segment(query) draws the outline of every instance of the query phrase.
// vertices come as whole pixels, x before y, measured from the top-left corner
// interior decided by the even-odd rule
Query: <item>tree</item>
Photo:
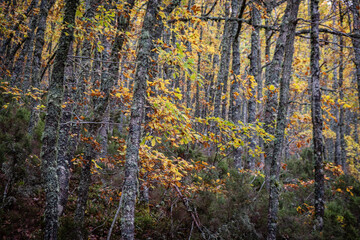
[[[280,186],[279,181],[280,166],[281,160],[281,152],[283,145],[285,130],[287,123],[287,116],[289,101],[289,91],[292,72],[292,66],[294,51],[295,32],[296,28],[298,11],[301,0],[291,0],[287,3],[291,8],[289,13],[288,28],[284,49],[284,60],[282,66],[282,76],[280,82],[280,90],[279,94],[280,96],[278,112],[276,124],[274,144],[273,154],[271,156],[270,180],[269,203],[268,226],[268,234],[267,239],[276,240],[276,232],[277,216],[279,205],[279,190]]]
[[[320,57],[319,38],[319,22],[320,18],[319,7],[319,0],[311,0],[310,8],[311,7],[311,55],[310,63],[311,77],[311,93],[312,91],[311,107],[313,130],[313,149],[314,153],[315,175],[315,223],[316,230],[320,232],[322,231],[324,224],[323,218],[324,216],[324,184],[323,161],[323,153],[324,149],[322,141],[322,130],[323,126],[321,110],[321,100],[320,77],[320,70],[319,61]]]
[[[59,45],[54,62],[54,69],[51,76],[47,102],[47,114],[45,120],[45,127],[43,135],[43,140],[41,153],[43,178],[45,186],[46,199],[45,214],[45,239],[57,239],[58,221],[58,216],[59,186],[57,172],[57,144],[59,132],[59,124],[61,116],[62,107],[61,106],[63,95],[64,71],[68,53],[73,37],[76,10],[79,3],[79,0],[67,0],[66,3],[63,23],[66,27],[62,30],[59,42]]]
[[[133,99],[131,110],[131,115],[130,119],[129,132],[127,142],[127,147],[125,169],[125,179],[122,192],[121,215],[121,223],[122,237],[124,240],[133,239],[135,234],[134,217],[136,195],[138,167],[139,148],[141,137],[141,125],[145,108],[145,99],[147,83],[148,79],[150,78],[149,73],[151,66],[150,56],[153,49],[153,40],[155,36],[154,27],[157,23],[157,19],[159,18],[159,8],[161,4],[161,0],[149,0],[147,3],[147,7],[140,39],[138,45],[137,64],[135,76],[135,83]]]

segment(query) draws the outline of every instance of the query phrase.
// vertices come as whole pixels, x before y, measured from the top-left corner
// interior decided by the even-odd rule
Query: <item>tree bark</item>
[[[138,161],[141,133],[141,126],[145,105],[145,99],[147,83],[148,79],[150,79],[149,72],[151,68],[151,62],[150,58],[153,47],[154,26],[156,25],[159,17],[159,8],[162,0],[149,0],[147,4],[147,8],[141,33],[140,39],[138,44],[137,67],[136,66],[134,93],[133,98],[127,144],[127,148],[125,168],[125,177],[122,194],[123,201],[121,204],[121,226],[122,238],[123,240],[134,239],[135,232],[134,219],[136,195],[136,191],[138,183],[137,177],[138,173]]]
[[[232,32],[234,28],[232,21],[226,21],[224,27],[223,35],[220,47],[221,48],[220,63],[219,69],[217,77],[217,84],[215,96],[214,107],[214,117],[221,117],[226,120],[226,107],[227,95],[226,97],[229,68],[230,60],[231,44],[232,37],[231,39]],[[225,6],[225,15],[229,17],[229,6]]]
[[[336,129],[335,155],[335,157],[334,161],[336,165],[341,165],[343,170],[345,171],[346,155],[346,145],[344,137],[344,122],[345,118],[344,113],[344,109],[342,105],[340,105],[337,114],[337,120],[338,118]],[[345,43],[342,36],[338,36],[339,40],[339,73],[337,85],[337,89],[339,93],[339,99],[344,100],[343,84],[344,78],[344,54],[343,50]],[[343,15],[342,17],[343,14],[340,9],[340,24],[342,27]]]
[[[265,93],[266,99],[264,110],[264,128],[267,133],[274,135],[275,133],[275,128],[276,112],[278,100],[278,96],[277,91],[280,77],[281,65],[283,61],[284,55],[284,50],[286,38],[288,24],[288,20],[290,12],[291,6],[287,4],[283,17],[278,38],[277,39],[272,61],[266,69],[265,78],[265,85],[266,89]],[[266,182],[267,188],[269,185],[270,168],[273,150],[273,142],[269,142],[264,144],[265,160],[265,170]],[[273,86],[273,90],[268,89]]]
[[[73,65],[68,61],[65,68],[66,84],[64,92],[63,103],[66,107],[62,110],[62,116],[60,121],[59,134],[58,144],[57,167],[57,171],[59,183],[59,190],[58,213],[59,218],[64,211],[65,206],[67,202],[68,196],[68,188],[70,176],[70,159],[68,155],[69,138],[71,126],[68,122],[70,122],[72,114],[71,112],[72,108],[70,103],[71,101],[71,89],[74,85],[73,70]],[[70,48],[68,56],[72,54],[72,49]]]
[[[110,92],[118,76],[119,66],[119,54],[122,49],[126,38],[125,33],[129,26],[130,11],[134,5],[135,1],[133,0],[128,0],[125,8],[121,15],[119,16],[118,21],[117,35],[114,42],[110,55],[105,55],[105,58],[110,60],[104,63],[101,76],[101,92],[103,93],[103,97],[94,99],[94,117],[92,121],[100,123],[103,119],[103,117],[109,105],[110,96]],[[93,147],[88,144],[86,153],[85,164],[82,170],[78,193],[77,205],[75,213],[75,219],[78,239],[84,239],[83,230],[84,218],[89,188],[91,184],[91,173],[92,161],[97,157],[97,153]],[[91,124],[89,128],[90,137],[96,137],[101,124]]]
[[[32,87],[36,88],[40,88],[41,74],[40,68],[41,70],[42,56],[43,48],[45,44],[45,33],[47,21],[47,18],[49,11],[54,4],[56,0],[42,0],[40,6],[40,11],[37,24],[37,29],[35,37],[34,49],[32,63],[32,70],[31,83]],[[29,134],[32,135],[34,129],[38,121],[38,111],[35,109],[38,105],[38,101],[32,99],[31,108],[32,106],[30,120],[28,130]]]
[[[247,79],[249,80],[250,96],[248,100],[248,118],[247,120],[248,124],[255,124],[256,120],[256,97],[257,91],[256,84],[261,81],[261,59],[260,36],[260,27],[254,27],[251,36],[251,52],[249,57],[250,59],[250,70],[249,75],[251,76]],[[256,136],[252,134],[249,139],[249,153],[247,157],[248,167],[251,171],[255,169],[255,144],[256,146],[255,140]],[[260,25],[261,21],[261,17],[260,13],[254,3],[251,12],[251,17],[252,23],[256,25]]]
[[[241,109],[240,86],[240,78],[239,80],[240,72],[240,47],[239,34],[241,31],[242,23],[234,23],[234,33],[232,45],[232,65],[233,83],[231,84],[230,95],[230,105],[229,118],[234,124],[238,124],[241,119]],[[242,168],[242,160],[241,162],[242,151],[241,147],[234,149],[234,164],[236,168]],[[232,1],[232,9],[240,8],[239,14],[235,14],[240,18],[242,18],[243,13],[245,9],[246,4],[246,0],[242,0],[241,5],[236,6],[237,1]]]
[[[313,130],[313,143],[315,171],[315,227],[318,232],[322,231],[324,224],[323,218],[324,216],[324,183],[323,160],[322,128],[323,126],[321,110],[321,100],[320,77],[320,71],[319,62],[320,58],[319,37],[319,23],[320,19],[319,8],[319,0],[311,0],[310,8],[311,10],[311,31],[310,35],[311,39],[311,48],[310,65],[311,76],[312,104],[311,106]]]
[[[280,96],[276,128],[275,133],[274,148],[271,161],[270,176],[269,203],[268,226],[268,240],[276,240],[277,216],[279,205],[279,189],[280,185],[279,180],[280,165],[285,132],[287,121],[287,116],[289,97],[290,82],[292,77],[292,66],[294,50],[294,46],[296,23],[299,7],[301,0],[288,0],[288,5],[291,6],[286,41],[284,50],[285,52],[282,75],[280,82]]]
[[[358,94],[359,104],[360,106],[360,38],[357,38],[353,37],[352,40],[354,51],[354,60],[356,68],[356,74],[358,89]],[[353,0],[352,3],[351,10],[353,17],[353,33],[357,35],[358,36],[360,36],[360,0]]]
[[[69,49],[73,38],[73,27],[65,27],[62,31],[59,41],[59,45],[54,62],[54,66],[49,86],[47,104],[47,114],[45,120],[45,129],[43,133],[43,143],[41,151],[42,167],[42,171],[46,196],[45,217],[45,234],[44,239],[57,239],[58,219],[58,200],[59,188],[57,172],[57,145],[59,130],[59,124],[62,109],[61,106],[63,95],[64,71]],[[67,26],[73,26],[75,23],[75,15],[79,0],[67,0],[65,3],[65,13],[63,21],[63,24]]]
[[[163,28],[162,20],[159,14],[160,6],[162,2],[161,0],[149,0],[148,2],[140,37],[138,45],[137,63],[135,75],[135,82],[129,129],[127,140],[127,147],[125,167],[125,176],[122,193],[121,214],[121,224],[122,240],[133,240],[135,236],[135,229],[134,222],[136,195],[138,185],[138,180],[137,178],[139,169],[138,164],[139,152],[141,136],[141,124],[143,120],[145,108],[145,102],[147,86],[147,81],[154,77],[153,72],[154,67],[152,61],[155,56],[153,55],[154,43],[158,39],[160,39]],[[164,10],[165,14],[169,14],[179,5],[180,1],[176,0],[170,3]]]

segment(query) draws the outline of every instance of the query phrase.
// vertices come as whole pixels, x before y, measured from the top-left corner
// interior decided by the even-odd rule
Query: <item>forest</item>
[[[85,239],[191,239],[195,240],[232,239],[360,239],[360,147],[358,126],[360,118],[360,0],[68,0],[0,0],[0,239],[80,240]]]

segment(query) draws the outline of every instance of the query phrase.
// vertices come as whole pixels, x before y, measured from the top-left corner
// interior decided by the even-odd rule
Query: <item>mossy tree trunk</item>
[[[240,86],[240,81],[239,77],[240,73],[240,44],[239,35],[241,31],[242,23],[240,22],[235,22],[234,24],[232,48],[232,66],[233,82],[230,89],[230,105],[229,118],[233,123],[237,124],[241,119],[241,109]],[[246,0],[242,0],[241,5],[239,1],[232,1],[232,9],[239,9],[239,11],[234,14],[236,17],[241,18],[245,9],[246,4]],[[242,152],[241,147],[234,149],[234,164],[236,168],[241,168],[242,164],[241,160]]]
[[[42,54],[45,43],[45,33],[47,21],[48,14],[51,8],[54,4],[56,0],[42,0],[40,6],[40,10],[38,19],[37,24],[37,28],[35,38],[34,48],[33,55],[31,70],[31,86],[35,88],[40,88],[41,67],[42,59]],[[38,101],[32,99],[31,108],[32,106],[28,130],[29,134],[32,134],[34,129],[38,122],[39,114],[36,108],[38,105]]]
[[[358,92],[359,104],[360,106],[360,37],[359,39],[360,33],[360,0],[354,0],[352,1],[351,10],[353,18],[353,33],[357,35],[357,38],[353,37],[352,40],[354,51],[355,59],[354,57],[356,68],[356,76],[358,88]]]
[[[144,118],[145,108],[145,102],[147,86],[147,82],[152,78],[156,76],[155,69],[156,64],[157,54],[153,51],[156,40],[161,38],[161,35],[164,29],[161,18],[159,14],[160,6],[163,2],[160,0],[148,0],[147,6],[140,38],[138,44],[137,63],[135,75],[135,81],[133,99],[131,107],[131,113],[129,127],[129,131],[127,139],[127,149],[125,167],[125,177],[123,186],[121,208],[121,225],[122,239],[125,240],[134,239],[135,235],[135,224],[134,226],[136,196],[138,185],[138,173],[139,169],[138,164],[139,152],[141,136],[141,125]],[[178,0],[173,0],[170,4],[165,7],[163,11],[167,15],[171,13],[181,2]]]
[[[225,103],[227,99],[226,95],[223,94],[227,92],[227,86],[229,70],[230,58],[232,38],[231,37],[234,26],[233,25],[233,21],[226,21],[224,27],[220,48],[221,49],[220,60],[219,70],[217,76],[217,83],[215,92],[214,109],[214,117],[221,117],[225,119],[226,107]],[[229,17],[230,13],[229,11],[230,7],[227,5],[225,5],[225,17]],[[223,109],[220,108],[223,107]]]
[[[277,216],[279,205],[279,186],[280,188],[279,177],[280,167],[285,131],[287,120],[287,116],[289,101],[289,93],[290,83],[292,76],[292,66],[294,51],[295,32],[299,7],[301,0],[289,0],[287,5],[291,6],[286,41],[284,51],[285,52],[283,66],[282,77],[280,81],[280,95],[278,112],[276,124],[274,146],[271,162],[270,175],[269,207],[268,222],[268,240],[276,240]]]
[[[310,34],[311,50],[310,62],[311,80],[311,87],[312,93],[311,106],[313,130],[313,142],[315,177],[315,227],[318,232],[322,231],[324,224],[323,218],[324,216],[324,183],[323,160],[323,152],[324,148],[322,140],[322,133],[323,123],[321,109],[321,100],[320,77],[320,69],[319,62],[320,58],[319,37],[319,23],[320,19],[319,6],[319,0],[311,0],[310,6],[311,12],[311,30]]]
[[[288,24],[288,20],[290,12],[291,6],[287,4],[280,27],[279,35],[277,39],[275,48],[272,59],[269,65],[266,69],[265,78],[265,92],[266,100],[264,108],[264,128],[267,133],[274,135],[275,133],[275,128],[276,112],[278,101],[278,95],[276,90],[278,87],[280,79],[281,65],[283,61],[284,55],[284,50],[286,38]],[[269,142],[264,144],[265,160],[265,169],[266,183],[268,189],[269,187],[269,183],[270,169],[273,150],[273,143]]]
[[[134,221],[135,205],[138,181],[137,179],[138,171],[138,162],[141,133],[141,125],[143,118],[145,107],[145,99],[147,83],[150,77],[148,72],[151,71],[151,52],[154,47],[153,42],[155,40],[154,35],[154,29],[157,24],[159,18],[159,8],[162,0],[149,0],[147,3],[147,7],[141,34],[138,45],[137,64],[135,76],[135,82],[133,100],[131,108],[131,113],[127,143],[127,148],[125,168],[125,177],[122,194],[121,213],[121,225],[122,239],[125,240],[134,239],[135,231]]]
[[[65,63],[67,60],[68,53],[73,37],[73,27],[75,23],[75,15],[79,0],[66,0],[65,5],[65,12],[63,22],[66,26],[62,31],[59,41],[59,45],[54,62],[53,72],[51,77],[48,91],[47,108],[47,112],[45,120],[45,128],[43,134],[43,143],[41,151],[42,167],[42,171],[46,196],[45,217],[45,235],[44,239],[57,239],[58,221],[58,210],[59,188],[57,172],[57,146],[59,131],[59,124],[61,116],[62,107],[61,106],[63,96]]]
[[[250,89],[251,94],[248,101],[248,115],[247,122],[250,124],[255,124],[256,118],[256,96],[257,92],[256,84],[260,82],[261,74],[261,59],[260,36],[260,28],[255,26],[260,25],[261,21],[261,16],[259,11],[255,3],[253,3],[251,13],[251,22],[255,25],[253,29],[251,36],[251,52],[249,56],[250,62],[250,69],[249,73],[250,77],[248,79],[248,86]],[[256,146],[255,139],[255,135],[251,135],[249,139],[249,153],[247,157],[247,166],[250,170],[254,170],[255,166],[255,144]]]
[[[119,70],[119,55],[126,40],[126,36],[125,33],[129,26],[130,12],[134,5],[135,1],[133,0],[128,0],[125,8],[118,18],[118,23],[117,34],[109,56],[105,56],[101,77],[101,92],[103,93],[103,97],[94,99],[94,117],[92,120],[93,124],[90,125],[89,130],[89,135],[95,139],[109,105],[110,97],[110,92],[117,79]],[[83,239],[84,237],[83,231],[85,210],[88,197],[88,193],[91,182],[91,173],[92,161],[96,158],[98,154],[93,147],[89,144],[86,148],[85,164],[82,170],[78,191],[77,207],[75,213],[75,218],[78,239]]]

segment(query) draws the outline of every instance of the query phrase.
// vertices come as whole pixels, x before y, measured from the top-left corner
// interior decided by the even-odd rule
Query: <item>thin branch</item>
[[[122,203],[123,195],[122,193],[119,201],[119,205],[118,207],[115,215],[110,228],[107,236],[107,240],[110,240],[111,238],[112,231],[115,225],[116,221],[117,218],[120,212]]]

